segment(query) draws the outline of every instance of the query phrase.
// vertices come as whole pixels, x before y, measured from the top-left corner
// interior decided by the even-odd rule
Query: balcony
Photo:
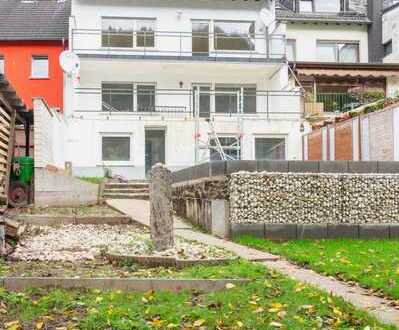
[[[144,59],[186,60],[203,61],[258,62],[280,62],[286,60],[286,40],[285,35],[275,34],[270,35],[250,33],[233,35],[224,33],[196,32],[141,31],[120,32],[91,29],[72,29],[71,49],[82,57],[100,57]]]
[[[127,115],[132,116],[171,116],[185,118],[201,118],[206,119],[220,117],[244,117],[253,118],[264,117],[269,119],[282,118],[299,118],[302,114],[302,93],[298,91],[260,91],[251,86],[233,87],[218,87],[214,89],[204,86],[196,86],[191,90],[156,89],[154,86],[148,85],[122,84],[103,84],[102,88],[76,88],[74,95],[74,112],[78,114],[103,114],[109,116]]]

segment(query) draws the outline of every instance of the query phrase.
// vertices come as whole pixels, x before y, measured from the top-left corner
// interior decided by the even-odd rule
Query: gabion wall
[[[297,223],[310,224],[343,223],[357,224],[366,223],[399,223],[399,175],[359,174],[321,174],[271,173],[253,173],[239,172],[231,176],[229,186],[231,223]]]

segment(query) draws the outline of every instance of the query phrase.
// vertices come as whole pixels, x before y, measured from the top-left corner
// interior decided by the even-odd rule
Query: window
[[[5,61],[3,56],[1,54],[0,57],[0,74],[4,74],[5,72]]]
[[[48,57],[46,56],[33,56],[32,58],[31,77],[34,78],[48,78],[49,76],[49,68]]]
[[[131,136],[102,136],[102,161],[131,161]]]
[[[317,57],[318,61],[325,62],[355,63],[359,62],[359,44],[355,42],[349,42],[327,41],[317,41]]]
[[[192,52],[194,56],[208,56],[209,54],[209,34],[210,30],[208,21],[192,21]]]
[[[194,116],[196,111],[197,103],[197,99],[198,97],[199,105],[199,117],[203,118],[207,118],[210,116],[211,108],[211,88],[208,86],[196,85],[198,86],[193,86],[193,104]]]
[[[241,95],[243,95],[243,113],[256,113],[257,102],[256,87],[226,86],[215,86],[215,113],[238,113],[238,108]]]
[[[255,138],[255,156],[256,160],[285,160],[286,158],[285,151],[286,147],[284,138]]]
[[[139,47],[144,47],[153,48],[155,45],[155,19],[145,19],[123,18],[102,18],[102,47],[128,48]]]
[[[393,50],[392,45],[393,47],[392,40],[390,40],[390,41],[384,44],[384,56],[390,56],[388,55],[392,54]],[[1,68],[0,66],[0,70],[1,72]]]
[[[137,107],[139,112],[154,112],[155,110],[155,86],[151,85],[138,85],[137,88]]]
[[[336,13],[340,12],[343,8],[341,6],[341,0],[300,0],[299,3],[299,12],[321,12]]]
[[[288,61],[295,61],[296,59],[296,40],[294,39],[287,39],[286,48],[286,54]]]
[[[227,50],[240,51],[238,50],[246,51],[255,49],[255,22],[242,22],[220,21],[214,21],[214,46],[215,50]]]
[[[218,137],[219,141],[224,153],[225,153],[227,159],[230,160],[239,160],[241,159],[240,152],[240,140],[236,137]],[[211,161],[223,160],[218,150],[216,140],[212,139],[210,143],[211,148],[210,149],[210,157]]]
[[[102,86],[102,107],[103,111],[133,111],[133,107],[134,93],[133,84],[127,84],[104,83]]]

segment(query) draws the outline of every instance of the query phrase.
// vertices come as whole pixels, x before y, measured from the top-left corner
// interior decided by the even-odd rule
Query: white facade
[[[368,34],[366,25],[344,24],[320,24],[310,23],[306,24],[300,23],[289,23],[287,26],[287,40],[295,40],[295,60],[302,62],[324,62],[318,56],[317,45],[318,41],[326,42],[331,41],[353,42],[359,45],[359,63],[368,63]]]
[[[390,63],[399,63],[399,5],[395,9],[390,10],[383,14],[383,26],[382,28],[383,32],[383,36],[382,40],[383,44],[390,48],[391,48],[386,55],[383,62]]]
[[[284,24],[276,28],[274,17],[274,3],[270,1],[253,2],[224,0],[216,1],[200,1],[176,0],[166,2],[161,0],[105,1],[73,0],[70,30],[70,47],[82,60],[78,79],[66,78],[66,108],[65,115],[68,121],[68,134],[65,151],[67,160],[72,161],[75,176],[101,176],[104,167],[111,168],[113,174],[119,174],[129,178],[144,178],[150,164],[160,157],[170,169],[179,169],[209,160],[210,153],[208,141],[213,129],[206,119],[211,119],[218,137],[236,139],[240,145],[239,159],[249,160],[257,158],[270,143],[275,143],[279,153],[271,151],[272,156],[288,159],[301,159],[301,97],[299,92],[288,90],[288,70],[285,60],[285,35]],[[238,29],[247,24],[251,25],[249,49],[230,50],[225,48],[237,46],[220,46],[217,33],[220,26],[234,26],[239,22],[243,22]],[[125,35],[118,39],[119,47],[110,44],[104,45],[104,34],[101,30],[107,18],[124,18],[131,29],[131,40]],[[207,28],[206,39],[206,55],[194,53],[193,24],[199,22]],[[124,86],[120,97],[132,103],[128,111],[112,111],[118,105],[113,94],[104,101],[105,85]],[[143,20],[147,24],[150,19],[153,30],[150,34],[151,41],[143,46],[141,36],[137,30]],[[119,158],[122,152],[115,155],[105,141],[108,137],[114,143],[121,142],[123,146],[115,145],[115,150],[119,148],[126,154]],[[208,114],[201,117],[197,115],[205,107]],[[128,47],[120,47],[122,43],[131,43]],[[144,102],[151,102],[150,106],[143,107]],[[145,94],[146,88],[150,88],[151,92]],[[228,43],[227,38],[220,41]]]

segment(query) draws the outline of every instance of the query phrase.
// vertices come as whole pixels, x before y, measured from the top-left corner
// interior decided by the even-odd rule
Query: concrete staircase
[[[130,181],[127,183],[123,183],[109,182],[105,184],[103,192],[103,199],[130,199],[149,200],[149,183],[146,181]]]

